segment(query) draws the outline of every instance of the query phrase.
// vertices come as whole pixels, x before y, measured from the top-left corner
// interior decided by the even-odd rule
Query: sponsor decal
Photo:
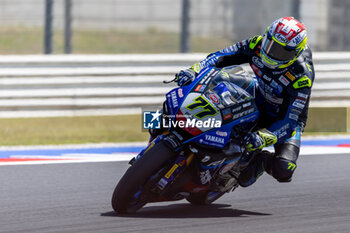
[[[202,86],[200,83],[195,89],[196,92],[200,91],[200,90]]]
[[[273,132],[276,136],[277,134],[279,139],[280,138],[286,135],[287,134],[286,130],[287,132],[287,129],[291,128],[290,127],[289,123],[286,124],[282,126],[282,127],[278,129]]]
[[[232,118],[235,119],[237,119],[244,116],[249,114],[253,112],[254,112],[254,108],[250,108],[250,109],[243,111],[239,113],[234,114]]]
[[[289,118],[296,121],[298,120],[298,115],[291,113],[289,113]]]
[[[235,160],[234,161],[229,163],[223,167],[220,171],[220,173],[221,175],[229,171],[238,161],[238,160],[239,159]]]
[[[242,106],[239,106],[235,108],[232,108],[231,112],[234,113],[241,110],[242,108]]]
[[[213,103],[218,104],[219,104],[220,101],[218,96],[215,94],[210,94],[209,97]]]
[[[302,99],[300,99],[297,97],[295,101],[296,102],[300,103],[304,105],[306,104],[306,101]]]
[[[267,77],[269,76],[263,75],[263,77],[261,77],[267,81],[271,81],[271,78]]]
[[[224,115],[229,113],[232,111],[228,108],[224,109],[222,111],[223,116]]]
[[[216,134],[219,136],[225,137],[229,134],[227,132],[221,131],[216,131]]]
[[[251,41],[251,43],[255,44],[257,42],[258,36],[255,36]]]
[[[178,91],[178,95],[181,99],[183,96],[183,92],[182,88],[179,88]]]
[[[311,87],[312,84],[310,79],[306,76],[304,76],[301,78],[293,84],[293,87],[296,89],[304,87]]]
[[[166,173],[168,174],[165,174],[165,178],[169,179],[170,177],[179,166],[178,164],[174,164],[172,168]]]
[[[216,167],[220,165],[225,161],[223,160],[218,160],[220,161],[215,161],[207,165],[207,167]]]
[[[210,182],[211,178],[212,178],[210,173],[209,170],[205,170],[205,171],[200,172],[200,180],[202,184],[206,184],[206,183]]]
[[[306,101],[308,97],[308,95],[300,92],[298,92],[297,96],[305,99]]]
[[[305,105],[297,101],[294,101],[292,105],[293,106],[297,108],[303,109]]]
[[[278,83],[273,80],[272,79],[271,85],[274,89],[276,93],[281,94],[283,90],[283,87],[278,84]]]
[[[199,91],[199,92],[203,92],[205,89],[207,85],[202,85],[202,86]]]
[[[230,46],[222,50],[220,50],[220,54],[221,53],[229,54],[233,52],[237,52],[238,50],[237,46],[235,45],[231,46]]]
[[[273,71],[272,74],[274,75],[278,75],[284,73],[287,69],[286,67],[285,69],[277,71]]]
[[[222,110],[223,119],[226,120],[233,118],[232,117],[232,115],[230,109],[226,109]]]
[[[279,80],[283,85],[287,86],[290,82],[282,75],[281,75],[279,79]]]
[[[288,76],[286,77],[292,81],[296,80],[295,79],[295,75],[294,77],[289,71],[286,73],[285,72],[285,76]]]
[[[242,104],[243,108],[247,108],[247,107],[251,106],[251,102],[246,102],[248,103],[244,103],[243,106]]]
[[[205,140],[217,143],[224,144],[225,142],[224,138],[211,135],[205,135]]]
[[[298,96],[295,98],[300,101],[300,102],[305,104],[307,100],[308,96],[307,94],[299,93],[298,92]]]
[[[279,33],[276,33],[274,36],[276,39],[277,40],[283,43],[288,43],[288,39],[283,35]]]
[[[158,183],[157,185],[162,189],[166,188],[165,187],[168,183],[168,181],[166,179],[162,178]]]
[[[265,96],[267,100],[275,104],[282,104],[283,102],[283,98],[279,98],[275,96],[271,95],[267,93],[266,92],[266,96]]]
[[[254,56],[252,59],[253,63],[260,68],[263,68],[264,66],[264,65],[260,59],[258,57]]]
[[[260,77],[262,76],[262,72],[260,70],[256,65],[252,64],[251,63],[252,70],[253,68],[254,73]]]
[[[300,43],[301,43],[304,38],[304,33],[301,33],[299,34],[291,40],[292,43],[296,45]]]
[[[171,98],[173,105],[174,108],[177,108],[178,106],[178,101],[177,96],[175,91],[172,91],[171,94]]]
[[[230,119],[234,116],[230,113],[223,115],[223,119],[226,120]]]
[[[301,114],[301,110],[297,108],[293,108],[295,107],[291,108],[291,112],[296,114],[299,115]]]
[[[208,83],[210,79],[209,79],[210,77],[215,75],[218,71],[214,69],[212,69],[200,80],[199,84],[206,84]]]

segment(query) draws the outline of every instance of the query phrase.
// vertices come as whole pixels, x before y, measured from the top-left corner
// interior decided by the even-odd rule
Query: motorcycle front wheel
[[[135,161],[128,169],[119,182],[114,191],[111,202],[112,202],[112,206],[115,212],[122,214],[135,212],[146,204],[147,204],[147,200],[139,198],[142,191],[143,187],[151,177],[153,175],[162,168],[167,161],[171,158],[175,158],[176,154],[165,141],[160,141],[143,154],[142,157]]]

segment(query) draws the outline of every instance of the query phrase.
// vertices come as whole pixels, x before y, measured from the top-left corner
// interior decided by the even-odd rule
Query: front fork
[[[157,196],[161,198],[163,194],[168,193],[169,189],[172,189],[174,182],[178,183],[178,179],[185,170],[190,166],[192,162],[195,154],[186,148],[183,148],[178,154],[177,158],[172,162],[171,162],[166,166],[161,169],[153,176],[149,182],[151,188],[151,192]],[[136,157],[129,161],[131,165],[140,158],[151,148],[162,140],[167,141],[170,146],[175,150],[177,148],[182,145],[178,141],[175,136],[168,131],[164,131],[161,135],[159,135],[150,142],[148,146],[139,153]],[[156,199],[156,201],[161,201],[161,199]]]

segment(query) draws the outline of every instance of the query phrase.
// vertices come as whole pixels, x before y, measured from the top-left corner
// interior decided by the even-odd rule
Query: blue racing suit
[[[271,69],[265,66],[262,61],[260,55],[262,36],[255,36],[255,37],[242,41],[224,49],[210,54],[203,60],[192,67],[195,71],[209,66],[222,67],[241,64],[248,63],[254,72],[259,84],[256,99],[257,105],[260,111],[261,115],[258,128],[266,128],[277,136],[278,139],[275,145],[275,154],[270,154],[265,152],[255,157],[255,163],[253,163],[246,169],[246,173],[242,172],[240,182],[241,186],[247,186],[255,182],[257,178],[264,170],[281,182],[289,182],[296,167],[296,161],[299,155],[300,141],[300,136],[306,124],[307,116],[312,84],[314,80],[314,72],[311,49],[307,47],[297,60],[291,65],[282,69]]]

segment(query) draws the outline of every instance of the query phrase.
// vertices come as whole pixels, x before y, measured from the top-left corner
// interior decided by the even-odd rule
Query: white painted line
[[[121,143],[98,143],[78,144],[74,144],[54,145],[40,145],[20,146],[0,146],[0,150],[33,150],[58,149],[83,149],[107,147],[142,147],[147,145],[149,143],[145,142],[123,142]]]
[[[57,160],[30,161],[4,162],[0,162],[0,166],[15,165],[28,165],[51,164],[74,163],[101,162],[111,162],[128,161],[137,155],[137,153],[116,153],[114,154],[67,154],[60,156],[21,156],[19,155],[14,158],[29,158],[52,159],[59,159]],[[301,149],[300,156],[315,155],[338,154],[350,154],[350,148],[337,147],[319,146],[302,146]],[[272,147],[267,149],[270,151],[273,151]],[[141,143],[141,145],[145,145],[145,143]]]
[[[336,154],[349,154],[350,156],[350,147],[344,147],[326,146],[302,146],[300,150],[300,155],[317,155]]]

